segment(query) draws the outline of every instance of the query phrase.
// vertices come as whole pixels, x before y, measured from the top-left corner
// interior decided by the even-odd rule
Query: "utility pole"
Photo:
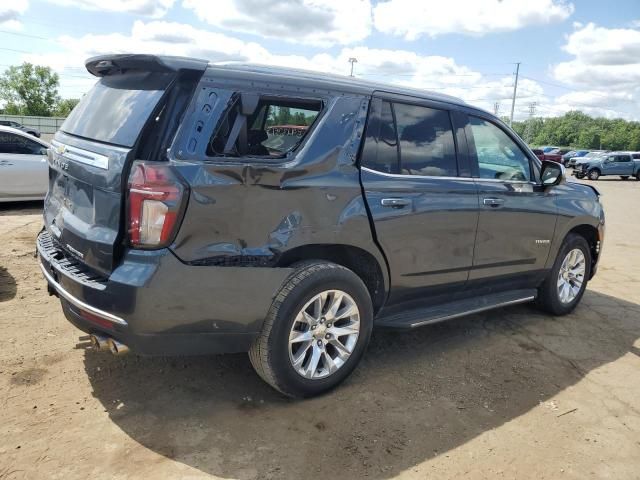
[[[515,80],[513,93],[511,110],[510,121],[509,125],[512,126],[513,120],[517,88],[518,82],[519,70],[520,62],[517,62],[516,65]]]
[[[529,119],[526,123],[526,127],[524,133],[524,139],[529,145],[532,141],[534,127],[533,126],[533,121],[535,114],[536,108],[538,104],[537,102],[529,102]]]
[[[354,64],[358,62],[357,58],[353,57],[349,57],[348,61],[351,65],[351,67],[350,76],[353,77],[354,68]]]
[[[494,104],[494,114],[497,118],[499,116],[500,106],[500,102],[496,101]]]

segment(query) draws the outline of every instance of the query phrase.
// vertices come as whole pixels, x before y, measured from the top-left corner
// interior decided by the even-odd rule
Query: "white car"
[[[0,202],[38,200],[44,199],[48,188],[48,171],[47,150],[49,146],[46,142],[15,128],[0,126]]]

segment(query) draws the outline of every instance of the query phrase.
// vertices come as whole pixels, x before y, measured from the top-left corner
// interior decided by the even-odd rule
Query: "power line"
[[[19,32],[15,32],[3,30],[0,30],[0,33],[17,36],[19,36],[31,38],[40,39],[48,41],[53,41],[49,38],[36,35],[27,34]]]

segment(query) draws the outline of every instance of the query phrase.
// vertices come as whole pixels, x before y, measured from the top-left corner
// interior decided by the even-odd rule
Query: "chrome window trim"
[[[445,180],[473,181],[512,184],[529,184],[535,186],[539,186],[540,184],[533,181],[518,181],[512,180],[490,179],[486,179],[478,177],[468,177],[436,176],[401,174],[393,174],[384,172],[380,172],[364,166],[360,166],[361,170],[365,170],[368,172],[392,178],[407,179],[416,178],[439,180],[437,179]]]
[[[407,179],[414,178],[430,179],[453,180],[472,181],[476,179],[472,177],[450,176],[432,176],[424,175],[402,174],[393,174],[384,172],[380,172],[364,166],[361,166],[360,168],[367,171],[372,173],[394,178],[403,178]]]
[[[64,144],[56,140],[51,140],[52,152],[56,154],[77,162],[89,165],[106,170],[109,168],[109,159],[107,156],[79,148]]]

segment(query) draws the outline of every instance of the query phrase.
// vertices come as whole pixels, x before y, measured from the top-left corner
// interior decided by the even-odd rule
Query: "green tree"
[[[571,111],[560,117],[529,119],[523,122],[514,122],[513,129],[526,141],[532,145],[557,145],[562,147],[583,148],[588,149],[631,150],[636,151],[640,150],[640,122],[628,121],[621,119],[593,118],[579,111]]]
[[[55,116],[63,117],[67,117],[79,102],[79,99],[72,98],[70,99],[63,99],[58,102],[56,106],[54,113]]]
[[[26,62],[21,65],[9,67],[0,78],[0,100],[5,101],[4,109],[6,114],[45,116],[52,116],[60,99],[58,94],[59,76],[48,67],[34,65]]]

